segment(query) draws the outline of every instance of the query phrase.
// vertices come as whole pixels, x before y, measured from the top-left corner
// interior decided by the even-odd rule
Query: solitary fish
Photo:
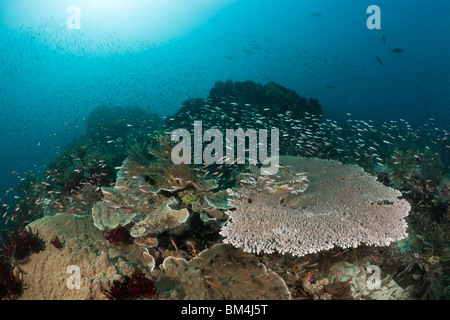
[[[320,13],[313,13],[311,14],[309,15],[311,16],[316,17],[320,17],[323,15]]]
[[[384,64],[381,59],[377,56],[376,55],[376,59],[383,67],[384,65]]]
[[[395,53],[401,53],[405,51],[405,50],[399,48],[396,48],[392,49],[392,52]]]
[[[382,39],[383,43],[386,43],[386,38],[383,34],[382,36]]]

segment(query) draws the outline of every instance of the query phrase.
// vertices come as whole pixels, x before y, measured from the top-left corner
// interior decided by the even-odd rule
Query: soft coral
[[[4,258],[0,258],[0,300],[6,297],[16,297],[21,294],[22,288],[22,282],[18,278],[14,276],[9,265]]]
[[[124,227],[117,227],[115,228],[104,232],[104,236],[108,241],[109,242],[114,244],[121,243],[128,244],[132,243],[132,239],[128,230]]]
[[[105,290],[104,293],[110,300],[122,300],[128,298],[144,296],[145,297],[150,297],[156,293],[156,289],[153,282],[150,279],[146,278],[144,274],[136,271],[129,277],[125,277],[124,281],[115,280],[111,286],[110,290]]]
[[[3,247],[3,251],[5,255],[13,259],[22,260],[29,256],[32,253],[37,253],[43,249],[43,244],[42,240],[39,236],[38,233],[34,234],[31,230],[22,226],[15,229],[16,230],[10,234],[10,236],[5,239]]]
[[[138,296],[142,296],[149,297],[155,294],[156,293],[156,289],[153,282],[149,279],[145,277],[145,275],[139,272],[135,271],[132,275],[129,281],[129,290],[132,296],[136,297]]]

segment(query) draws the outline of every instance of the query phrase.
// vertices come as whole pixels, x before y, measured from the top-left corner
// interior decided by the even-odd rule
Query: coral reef
[[[128,152],[129,156],[122,165],[122,170],[126,169],[125,173],[131,176],[143,178],[149,185],[149,192],[156,193],[162,191],[173,192],[181,190],[191,185],[194,181],[194,176],[193,172],[188,165],[184,164],[176,165],[172,162],[171,157],[172,144],[167,135],[156,137],[157,147],[148,146],[147,150],[140,148],[141,150],[134,148]]]
[[[113,170],[115,163],[114,154],[110,153],[101,145],[96,145],[89,140],[84,140],[77,143],[62,153],[58,153],[54,160],[49,163],[47,173],[47,186],[49,190],[57,191],[66,196],[82,193],[82,189],[86,186],[107,186],[114,181],[115,175]],[[99,200],[96,196],[94,200]]]
[[[105,198],[101,201],[95,204],[92,210],[95,225],[101,230],[105,230],[113,229],[119,226],[126,226],[132,222],[136,223],[131,231],[132,236],[139,237],[149,234],[157,234],[177,227],[184,223],[189,218],[189,213],[187,209],[175,210],[169,206],[178,204],[175,199],[168,199],[150,191],[152,187],[145,179],[142,175],[132,175],[133,173],[128,170],[128,161],[125,160],[120,171],[118,173],[116,183],[113,188],[101,188]],[[148,226],[149,230],[145,230]]]
[[[179,111],[172,117],[166,120],[165,126],[170,131],[180,128],[192,130],[193,121],[201,121],[205,130],[214,127],[225,133],[225,129],[260,129],[279,128],[281,136],[289,136],[289,139],[280,139],[280,155],[294,155],[298,151],[297,144],[306,131],[298,129],[306,128],[314,130],[316,124],[312,121],[311,116],[320,117],[322,113],[321,108],[317,100],[300,97],[293,91],[271,82],[264,85],[249,81],[242,82],[227,80],[226,82],[218,81],[210,91],[209,96],[205,99],[192,99],[185,101]],[[230,172],[223,176],[224,181],[228,179]]]
[[[221,234],[225,237],[224,242],[243,248],[246,252],[287,253],[298,256],[329,249],[338,246],[342,248],[357,247],[361,242],[370,245],[385,246],[394,241],[402,239],[407,235],[406,230],[407,225],[404,219],[411,208],[407,201],[399,199],[401,192],[384,186],[372,176],[366,173],[358,166],[343,165],[338,162],[314,158],[280,157],[280,165],[286,167],[295,172],[306,173],[309,180],[307,190],[292,196],[281,205],[278,197],[274,198],[272,194],[253,188],[243,188],[238,192],[242,200],[232,201],[237,210],[227,212],[231,220],[222,227]]]
[[[386,123],[378,130],[374,122],[351,119],[345,121],[321,120],[322,110],[317,100],[302,98],[293,91],[272,82],[262,85],[251,81],[235,82],[217,82],[205,99],[187,99],[179,111],[164,122],[141,108],[99,107],[87,119],[87,134],[57,154],[42,176],[29,176],[21,182],[16,204],[1,211],[17,225],[27,225],[2,238],[0,254],[0,299],[363,299],[450,299],[450,200],[448,132],[431,143],[408,125],[402,133],[399,122]],[[259,166],[214,164],[176,165],[171,160],[172,143],[167,132],[181,127],[191,130],[194,120],[202,120],[204,129],[280,129],[281,154],[310,157],[281,157],[279,171],[275,176],[261,176]],[[382,269],[380,289],[368,289],[368,267],[374,265]],[[70,267],[78,267],[81,274],[79,289],[73,289],[72,276]],[[313,158],[317,156],[338,161]]]
[[[450,220],[450,213],[449,209],[450,205],[450,180],[449,178],[445,178],[440,181],[440,182],[435,188],[435,195],[432,201],[433,201],[435,205],[446,207],[448,216],[447,215],[447,220]]]

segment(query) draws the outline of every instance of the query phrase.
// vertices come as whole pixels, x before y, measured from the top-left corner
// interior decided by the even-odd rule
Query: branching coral
[[[395,149],[393,154],[391,158],[388,162],[390,166],[389,175],[389,179],[394,187],[399,188],[403,188],[404,184],[411,180],[414,175],[419,174],[420,170],[420,167],[412,151],[409,151],[405,153],[397,149]]]
[[[188,187],[194,188],[198,190],[208,190],[217,188],[217,184],[215,180],[206,180],[204,177],[194,174],[194,170],[188,165],[183,163],[179,164],[173,164],[171,157],[171,152],[173,145],[168,135],[156,136],[156,147],[148,146],[148,150],[142,150],[142,147],[137,147],[129,152],[129,156],[122,165],[122,172],[134,179],[140,179],[141,184],[149,184],[148,192],[157,193],[161,191],[172,192],[170,193],[178,192]]]

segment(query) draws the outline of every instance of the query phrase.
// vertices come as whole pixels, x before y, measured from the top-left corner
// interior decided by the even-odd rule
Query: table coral
[[[343,248],[356,247],[362,242],[371,245],[383,246],[403,238],[407,235],[406,230],[407,225],[405,219],[411,207],[406,200],[400,199],[401,193],[378,182],[375,177],[364,172],[362,168],[354,165],[344,165],[336,161],[313,158],[289,157],[280,157],[280,164],[294,172],[305,173],[308,178],[308,186],[304,191],[294,195],[289,195],[289,199],[281,204],[277,193],[274,201],[274,194],[257,188],[243,187],[239,193],[242,199],[232,201],[236,208],[227,212],[231,220],[222,227],[221,234],[226,237],[223,241],[238,247],[243,247],[245,251],[259,253],[263,251],[267,253],[278,252],[300,256],[339,246]]]

